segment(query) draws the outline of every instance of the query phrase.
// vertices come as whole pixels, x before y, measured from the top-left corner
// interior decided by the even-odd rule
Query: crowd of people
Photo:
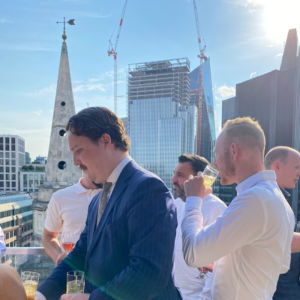
[[[175,200],[164,182],[158,177],[142,168],[129,156],[130,140],[125,131],[122,121],[111,111],[102,107],[89,107],[70,118],[66,128],[69,147],[73,155],[74,164],[80,166],[84,174],[77,184],[54,193],[49,203],[42,242],[46,251],[56,264],[54,271],[38,288],[36,299],[43,300],[117,299],[122,300],[180,300],[248,300],[261,299],[290,300],[300,299],[300,234],[296,232],[295,216],[290,206],[291,198],[286,189],[294,189],[300,176],[300,153],[294,149],[282,146],[271,149],[264,158],[266,142],[264,132],[258,123],[250,118],[237,118],[226,123],[216,142],[213,166],[218,170],[222,186],[236,183],[237,195],[228,206],[212,193],[212,189],[204,185],[203,170],[211,164],[204,158],[196,155],[183,154],[179,156],[172,180]],[[0,266],[0,275],[5,281],[0,280],[0,299],[24,299],[21,283],[15,271],[6,266]],[[85,294],[66,294],[66,273],[72,270],[85,271]],[[58,237],[60,232],[72,231],[78,240],[73,250],[67,255],[62,248]]]

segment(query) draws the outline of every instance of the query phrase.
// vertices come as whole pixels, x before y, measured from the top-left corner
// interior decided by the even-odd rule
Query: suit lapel
[[[98,241],[105,226],[107,219],[116,203],[122,194],[127,185],[127,181],[132,175],[135,169],[134,166],[135,163],[132,161],[125,166],[120,175],[117,181],[112,194],[109,199],[97,228],[95,229],[96,225],[98,209],[98,205],[101,195],[100,193],[97,202],[96,200],[97,206],[94,210],[91,225],[93,233],[91,236],[92,240],[88,243],[90,246],[87,251],[86,260],[87,260]]]

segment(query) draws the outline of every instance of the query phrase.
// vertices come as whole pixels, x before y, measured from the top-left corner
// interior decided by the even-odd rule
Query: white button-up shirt
[[[178,225],[176,231],[176,235],[174,253],[175,257],[174,262],[174,274],[176,286],[180,287],[180,290],[183,300],[199,300],[203,298],[199,298],[205,286],[206,286],[206,293],[209,293],[209,297],[210,299],[211,279],[199,279],[194,277],[199,274],[199,270],[196,268],[189,267],[186,263],[183,256],[182,247],[182,238],[181,225],[185,212],[185,207],[186,203],[182,199],[178,198],[176,200],[177,217]],[[210,225],[212,223],[220,216],[221,216],[227,207],[225,203],[215,196],[210,194],[204,198],[203,203],[201,210],[203,217],[203,222],[204,226]],[[209,272],[207,276],[212,278],[212,274]]]
[[[289,205],[282,194],[276,182],[275,171],[262,171],[250,177],[237,186],[238,195],[231,203],[222,216],[209,226],[203,226],[203,216],[201,210],[203,200],[198,197],[187,197],[185,216],[182,223],[183,243],[183,251],[186,262],[191,266],[198,267],[207,265],[215,261],[212,291],[212,299],[221,300],[251,300],[262,299],[271,300],[276,288],[279,275],[288,271],[290,263],[291,244],[295,222],[294,215]]]

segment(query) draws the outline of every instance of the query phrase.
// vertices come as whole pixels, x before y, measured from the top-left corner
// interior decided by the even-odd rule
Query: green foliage
[[[38,171],[45,171],[45,167],[41,166],[37,166],[36,169]]]
[[[31,163],[33,164],[40,164],[42,163],[38,161],[34,161],[34,162]]]
[[[23,167],[22,165],[22,170],[29,170],[29,167],[25,165]]]
[[[28,165],[28,170],[34,170],[34,166],[30,165],[29,167]]]

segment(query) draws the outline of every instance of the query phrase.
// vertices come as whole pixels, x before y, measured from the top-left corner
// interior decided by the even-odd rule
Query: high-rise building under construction
[[[127,130],[132,142],[130,154],[137,163],[146,169],[160,176],[167,186],[171,189],[172,185],[170,181],[173,175],[173,170],[177,163],[177,159],[181,154],[186,153],[194,154],[196,150],[197,134],[197,116],[198,110],[194,103],[190,103],[190,64],[187,58],[177,59],[131,64],[128,69],[128,117]]]

